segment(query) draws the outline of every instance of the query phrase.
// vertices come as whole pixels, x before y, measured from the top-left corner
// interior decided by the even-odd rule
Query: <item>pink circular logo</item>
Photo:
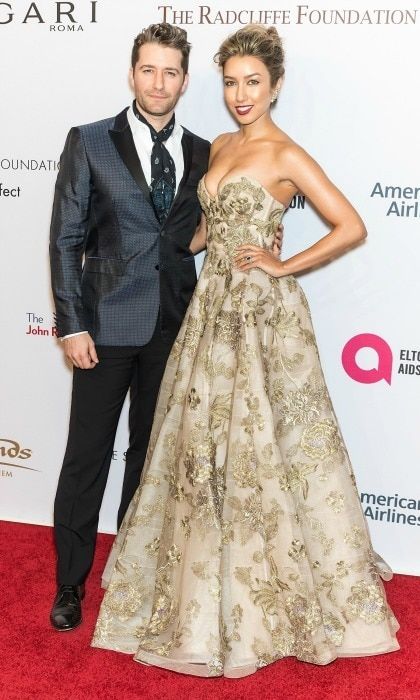
[[[347,374],[354,380],[361,383],[369,384],[378,382],[383,379],[389,384],[391,384],[392,367],[393,358],[391,349],[387,342],[382,338],[374,334],[364,333],[353,337],[345,344],[342,354],[342,365]],[[356,361],[356,354],[363,348],[372,348],[377,354],[377,366],[370,369],[361,368]]]

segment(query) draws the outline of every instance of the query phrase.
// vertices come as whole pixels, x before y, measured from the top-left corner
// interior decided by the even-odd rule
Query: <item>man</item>
[[[80,624],[84,583],[92,563],[100,508],[108,475],[115,435],[123,402],[130,388],[129,441],[118,521],[119,526],[138,485],[150,434],[157,395],[166,362],[196,284],[194,257],[189,247],[201,215],[196,185],[207,169],[210,144],[179,125],[174,116],[175,106],[188,85],[188,63],[190,47],[185,30],[163,23],[149,26],[134,39],[130,80],[136,101],[114,118],[71,129],[65,145],[56,186],[51,227],[51,269],[59,335],[64,338],[65,354],[74,366],[71,415],[68,442],[56,495],[54,517],[58,565],[57,570],[58,588],[50,619],[55,630],[68,631]]]
[[[100,507],[108,475],[117,424],[125,397],[130,387],[130,432],[118,526],[138,485],[150,433],[157,394],[166,361],[196,283],[194,257],[188,247],[201,214],[196,192],[198,182],[207,169],[209,143],[182,128],[174,119],[174,108],[188,85],[188,63],[190,47],[184,30],[165,24],[149,26],[134,41],[130,78],[136,99],[132,106],[113,118],[72,129],[68,135],[57,180],[51,227],[51,269],[59,335],[64,337],[65,354],[74,365],[72,404],[68,442],[56,495],[54,517],[58,564],[58,590],[50,618],[57,631],[70,630],[80,623],[83,585],[92,563]]]

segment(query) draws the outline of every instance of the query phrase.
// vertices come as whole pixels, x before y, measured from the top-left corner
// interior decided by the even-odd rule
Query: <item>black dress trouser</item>
[[[159,319],[150,343],[140,347],[96,346],[99,362],[94,369],[74,369],[71,412],[68,441],[55,499],[54,512],[55,537],[58,559],[57,572],[58,584],[79,585],[84,582],[91,567],[94,554],[100,508],[107,480],[120,413],[127,393],[130,388],[130,401],[129,422],[130,438],[127,452],[121,501],[118,514],[118,528],[138,485],[147,450],[157,396],[171,345],[161,338]]]

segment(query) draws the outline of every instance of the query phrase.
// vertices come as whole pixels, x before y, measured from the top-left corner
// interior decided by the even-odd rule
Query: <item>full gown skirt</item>
[[[197,286],[168,361],[161,387],[143,477],[116,539],[104,573],[105,592],[92,645],[131,654],[139,661],[193,675],[241,677],[288,655],[313,664],[326,664],[338,657],[373,655],[395,650],[398,625],[387,603],[349,460],[325,384],[306,298],[294,277],[273,278],[257,268],[245,274],[231,266],[237,245],[248,242],[270,248],[285,209],[255,179],[239,176],[226,182],[214,198],[207,192],[204,178],[199,184],[199,197],[208,222],[207,252]]]

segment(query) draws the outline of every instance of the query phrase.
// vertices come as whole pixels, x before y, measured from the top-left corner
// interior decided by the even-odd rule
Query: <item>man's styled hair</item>
[[[167,23],[159,23],[150,25],[137,35],[134,41],[131,57],[131,63],[133,71],[138,60],[139,50],[144,44],[151,43],[156,43],[162,46],[173,48],[179,50],[182,55],[181,65],[185,75],[188,71],[189,56],[191,45],[187,40],[187,34],[185,30]]]

